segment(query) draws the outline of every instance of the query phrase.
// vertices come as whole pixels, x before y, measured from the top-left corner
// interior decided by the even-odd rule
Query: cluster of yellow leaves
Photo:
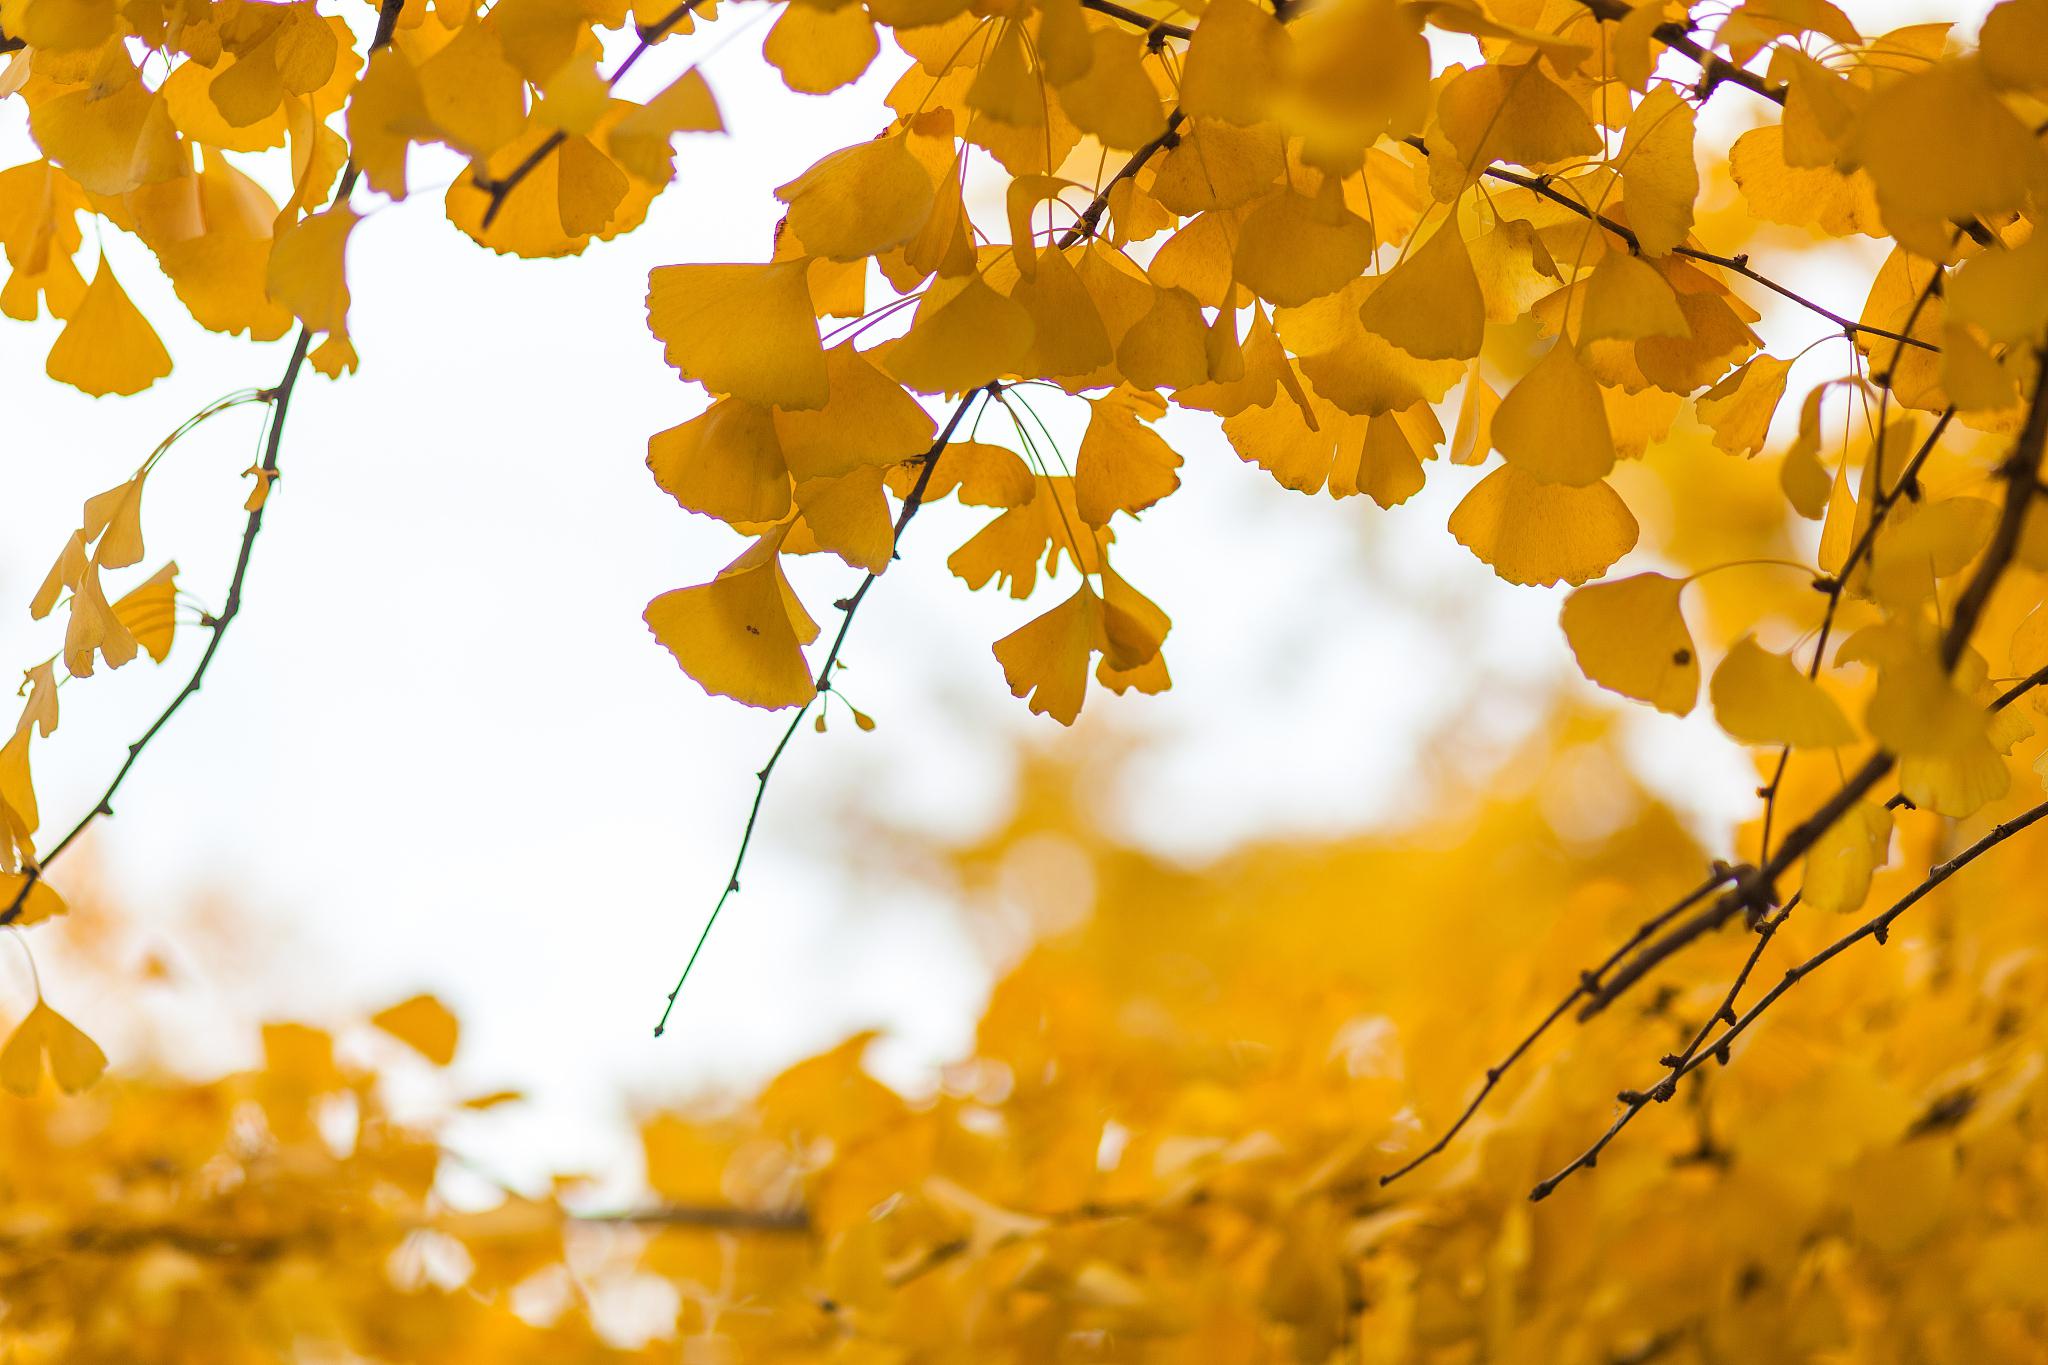
[[[1815,609],[1740,622],[1712,687],[1717,718],[1737,741],[1829,750],[1869,737],[1911,758],[1907,795],[1961,816],[2005,789],[2000,761],[2026,724],[1985,712],[1991,671],[1976,654],[1953,677],[1938,656],[1941,617],[1999,518],[1983,449],[2020,429],[2048,330],[2048,254],[2031,233],[2048,192],[2048,158],[2034,133],[2048,88],[2039,0],[1999,4],[1976,52],[1956,50],[1942,23],[1869,36],[1828,2],[1736,6],[1703,49],[1666,51],[1679,6],[1345,0],[1272,12],[1247,0],[1212,0],[1185,25],[1073,0],[995,8],[935,0],[869,9],[912,61],[888,97],[894,121],[780,188],[787,209],[768,263],[666,266],[650,279],[649,319],[671,365],[713,395],[709,410],[650,441],[649,467],[678,502],[753,539],[716,579],[656,598],[647,622],[707,690],[767,708],[809,703],[817,627],[783,572],[783,556],[827,551],[873,576],[888,567],[900,521],[947,491],[1001,514],[948,561],[971,588],[994,581],[1021,598],[1070,559],[1082,579],[1074,594],[994,646],[1005,680],[1034,709],[1071,723],[1088,686],[1165,688],[1167,615],[1112,570],[1115,527],[1175,492],[1181,457],[1152,426],[1172,411],[1215,414],[1236,452],[1290,489],[1401,505],[1422,489],[1430,460],[1491,467],[1450,513],[1450,533],[1510,583],[1582,585],[1635,549],[1641,530],[1615,481],[1700,429],[1732,457],[1765,451],[1798,361],[1761,351],[1753,269],[1744,247],[1779,224],[1893,244],[1858,320],[1805,306],[1854,343],[1849,371],[1813,383],[1781,469],[1779,557],[1809,564],[1853,626],[1830,675],[1769,645],[1812,625]],[[1647,573],[1582,590],[1566,611],[1567,634],[1591,678],[1678,715],[1695,704],[1702,663],[1678,604],[1687,579]],[[1734,75],[1770,119],[1720,148],[1696,147],[1696,108]],[[1072,458],[1034,438],[1016,411],[1050,392],[1088,404],[1087,434]],[[984,402],[1006,407],[1020,454],[965,440],[958,420]],[[1888,698],[1860,728],[1843,700],[1867,675]],[[1478,63],[1432,64],[1431,34],[1476,44]],[[842,69],[865,67],[872,36],[849,20]],[[2048,569],[2048,538],[2035,518],[2021,560]],[[918,399],[945,399],[955,419],[940,432]]]
[[[259,1066],[207,1082],[117,1074],[87,1094],[0,1106],[9,1161],[0,1234],[1,1343],[18,1361],[264,1359],[322,1351],[368,1361],[1048,1361],[1264,1361],[1858,1359],[1945,1362],[2033,1361],[2048,1324],[2048,1033],[2036,890],[2048,867],[2038,842],[1971,869],[1853,967],[1811,978],[1714,1068],[1605,1155],[1599,1175],[1531,1205],[1527,1188],[1577,1150],[1656,1047],[1682,1045],[1748,945],[1723,941],[1670,975],[1662,997],[1546,1043],[1440,1162],[1389,1188],[1378,1184],[1463,1105],[1472,1081],[1585,965],[1586,943],[1622,933],[1704,856],[1670,813],[1630,786],[1599,728],[1567,720],[1511,767],[1526,783],[1391,837],[1247,849],[1191,871],[1108,841],[1082,803],[1101,773],[1034,763],[1007,826],[938,860],[962,902],[1074,888],[1077,863],[1096,889],[1092,919],[1034,948],[994,989],[971,1051],[919,1096],[892,1091],[863,1068],[869,1034],[796,1064],[744,1102],[652,1114],[640,1125],[652,1202],[623,1219],[579,1217],[573,1182],[539,1197],[450,1205],[451,1158],[431,1124],[395,1120],[363,1033],[268,1025]],[[380,1012],[373,1022],[438,1064],[453,1050],[455,1021],[429,996]],[[1619,793],[1612,830],[1591,839],[1547,792],[1584,785],[1590,765]],[[1911,812],[1899,830],[1908,867],[1943,857],[1971,833]],[[1796,961],[1833,935],[1831,916],[1791,917],[1765,969]],[[1918,878],[1907,869],[1879,877],[1887,896]]]
[[[673,174],[671,135],[721,127],[711,92],[693,70],[641,105],[615,98],[598,72],[599,31],[640,27],[651,41],[692,28],[695,6],[641,14],[624,1],[595,5],[545,0],[496,5],[405,3],[388,46],[363,59],[377,7],[220,0],[18,0],[0,18],[9,51],[0,94],[23,99],[42,159],[0,172],[0,238],[11,273],[0,293],[0,310],[21,320],[47,313],[65,322],[48,355],[49,376],[96,395],[135,393],[171,373],[171,356],[101,255],[88,285],[79,263],[82,212],[141,240],[195,321],[208,329],[271,341],[297,322],[324,337],[311,362],[330,376],[354,368],[343,257],[360,213],[347,202],[328,204],[348,164],[389,201],[406,197],[408,149],[437,143],[468,159],[471,167],[445,197],[449,218],[487,247],[523,255],[563,255],[636,226]],[[502,198],[486,227],[492,187],[544,142],[551,154]],[[250,173],[259,160],[291,186],[282,205]]]

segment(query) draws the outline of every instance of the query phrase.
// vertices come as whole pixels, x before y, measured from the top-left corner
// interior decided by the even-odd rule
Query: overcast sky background
[[[881,727],[801,734],[774,781],[746,877],[661,1041],[649,1030],[728,868],[758,767],[787,719],[707,697],[646,634],[639,612],[657,592],[705,580],[737,550],[736,536],[675,506],[644,470],[645,439],[702,408],[645,331],[646,271],[666,262],[764,259],[780,208],[771,191],[825,153],[877,131],[900,56],[827,101],[789,94],[758,54],[772,10],[733,6],[696,36],[665,43],[643,67],[655,83],[702,57],[732,136],[683,139],[678,179],[640,230],[560,263],[494,258],[445,222],[436,193],[455,164],[414,152],[416,196],[396,206],[364,194],[348,265],[361,372],[337,384],[308,375],[290,412],[282,468],[239,618],[205,686],[147,753],[106,821],[53,878],[61,886],[89,862],[171,962],[176,991],[55,974],[50,996],[128,1063],[153,1053],[202,1068],[247,1055],[256,1016],[338,1023],[421,988],[439,992],[464,1019],[459,1087],[525,1089],[528,1103],[468,1125],[461,1138],[507,1174],[618,1164],[628,1109],[713,1083],[744,1084],[863,1025],[888,1030],[887,1070],[906,1082],[966,1045],[994,969],[954,910],[917,885],[849,875],[845,809],[940,836],[968,837],[1003,815],[1020,747],[1063,738],[1009,697],[988,645],[1059,598],[1019,605],[951,579],[942,560],[989,516],[940,505],[923,513],[854,627],[843,688]],[[1474,755],[1504,750],[1577,678],[1555,625],[1557,593],[1510,588],[1448,538],[1442,523],[1475,476],[1436,464],[1427,491],[1395,512],[1285,493],[1203,423],[1173,419],[1185,488],[1119,536],[1119,569],[1170,612],[1173,690],[1157,699],[1088,694],[1082,732],[1132,748],[1103,816],[1161,853],[1195,860],[1252,837],[1384,828],[1412,806],[1426,739],[1452,734]],[[0,564],[0,643],[11,668],[49,656],[58,622],[30,623],[25,606],[88,496],[122,481],[165,433],[222,392],[276,383],[289,346],[208,335],[189,322],[138,243],[109,231],[105,250],[174,355],[175,373],[139,397],[96,401],[38,378],[57,323],[0,323],[0,359],[11,385]],[[175,557],[184,589],[217,608],[231,568],[261,413],[252,407],[216,420],[172,451],[146,492],[147,571]],[[202,632],[186,629],[167,667],[140,663],[63,689],[63,727],[35,751],[46,847],[94,800],[122,753],[196,662]],[[1687,800],[1708,835],[1746,811],[1747,767],[1699,718],[1684,722],[1629,716],[1652,779]],[[860,576],[834,561],[808,564],[798,586],[820,620]],[[17,100],[0,107],[6,165],[33,157]],[[1072,451],[1084,407],[1058,397],[1033,401]],[[235,935],[179,933],[194,906],[232,906]],[[1812,281],[1837,307],[1861,305],[1855,278]],[[1858,23],[1911,14],[1928,7],[1857,5]]]

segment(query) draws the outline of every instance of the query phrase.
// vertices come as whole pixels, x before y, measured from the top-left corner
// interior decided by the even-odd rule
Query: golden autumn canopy
[[[0,173],[1,307],[56,383],[108,400],[180,384],[181,334],[246,336],[250,383],[179,404],[192,415],[64,522],[10,528],[55,560],[10,600],[25,643],[21,717],[0,752],[0,914],[28,949],[24,1007],[0,1050],[10,1168],[0,1206],[0,1342],[19,1360],[2038,1360],[2048,1329],[2048,1171],[2041,988],[2048,572],[2048,0],[1897,16],[1815,0],[1186,0],[692,0],[642,11],[624,0],[0,0],[0,88],[23,159]],[[982,683],[1065,728],[1078,766],[1110,762],[1091,696],[1168,691],[1174,627],[1213,606],[1147,568],[1186,469],[1247,465],[1368,536],[1425,515],[1555,634],[1591,685],[1481,791],[1421,803],[1404,834],[1256,846],[1188,869],[1105,833],[1035,757],[1007,826],[925,857],[966,913],[1019,842],[1057,834],[1091,869],[1095,911],[1005,965],[970,1054],[918,1094],[876,1080],[861,1035],[728,1102],[643,1114],[645,1196],[599,1208],[576,1181],[451,1195],[452,1125],[512,1098],[460,1092],[455,1015],[428,993],[333,1027],[269,1024],[259,1063],[204,1080],[114,1058],[66,1011],[66,976],[34,964],[38,934],[115,932],[74,849],[200,691],[289,500],[294,395],[378,364],[349,334],[359,224],[437,202],[461,235],[512,258],[572,257],[636,229],[671,190],[699,215],[692,159],[713,138],[747,142],[775,176],[778,225],[739,260],[678,258],[646,276],[644,350],[673,370],[673,423],[646,433],[644,464],[678,535],[718,539],[731,562],[644,604],[645,631],[718,706],[785,711],[729,869],[686,869],[710,900],[684,979],[736,891],[784,753],[834,714],[875,731],[836,685],[865,603],[911,572],[1030,603],[1024,625],[975,637]],[[1676,747],[1709,732],[1756,769],[1747,822],[1710,836],[1631,781],[1625,817],[1578,841],[1545,818],[1581,750],[1627,770],[1615,716]],[[260,417],[231,577],[196,593],[151,507],[191,432]],[[38,799],[43,745],[104,674],[145,660],[169,671],[158,707],[77,809]],[[885,111],[815,163],[781,165],[774,127],[727,125],[741,63],[777,72],[781,118],[806,120],[864,82]],[[953,545],[909,535],[921,509],[950,499],[976,529]],[[1214,544],[1255,597],[1275,543]],[[168,296],[116,278],[107,244],[167,280]],[[1333,591],[1323,628],[1361,630]]]

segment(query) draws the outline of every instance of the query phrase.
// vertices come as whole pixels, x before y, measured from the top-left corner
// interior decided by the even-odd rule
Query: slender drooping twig
[[[1677,1083],[1712,1059],[1726,1063],[1730,1056],[1730,1045],[1796,984],[1864,938],[1886,942],[1892,924],[1922,898],[1961,869],[2020,832],[2048,816],[2048,802],[2044,802],[1995,827],[1967,849],[1929,871],[1925,879],[1886,910],[1793,967],[1752,1006],[1710,1041],[1685,1056],[1665,1059],[1671,1064],[1665,1076],[1647,1090],[1622,1092],[1618,1099],[1624,1107],[1607,1130],[1576,1158],[1532,1188],[1529,1198],[1540,1202],[1575,1172],[1596,1166],[1603,1151],[1649,1103],[1668,1101],[1676,1092]]]
[[[220,611],[203,622],[211,633],[199,661],[183,686],[138,739],[129,745],[126,756],[97,802],[27,873],[10,904],[0,912],[0,927],[18,920],[27,898],[49,864],[58,859],[100,816],[112,817],[112,801],[144,751],[189,698],[199,691],[230,625],[239,613],[255,541],[262,528],[268,497],[262,497],[248,513],[231,579]],[[311,333],[302,325],[279,383],[268,394],[271,411],[258,476],[266,492],[277,477],[285,423],[299,378],[310,349]],[[383,0],[370,49],[373,53],[389,44],[404,0]],[[358,180],[359,171],[352,162],[343,172],[332,202],[345,203]]]
[[[656,1037],[662,1036],[677,999],[726,903],[740,888],[740,878],[770,781],[777,765],[811,708],[810,700],[797,711],[756,776],[757,785],[730,874],[699,935],[653,1032]],[[899,547],[906,528],[919,509],[941,455],[974,403],[996,387],[992,384],[963,395],[921,463],[917,478],[904,500],[893,528],[894,544]],[[843,601],[841,623],[814,681],[815,699],[821,698],[833,688],[831,676],[859,607],[881,572],[870,570],[851,597]]]
[[[808,700],[796,713],[757,775],[757,785],[731,872],[668,998],[653,1034],[662,1036],[678,997],[725,904],[739,889],[739,880],[764,801],[769,780],[810,707]],[[1163,132],[1139,148],[1098,190],[1072,226],[1064,232],[1051,249],[1061,252],[1095,235],[1114,187],[1137,174],[1156,153],[1176,145],[1184,117],[1178,106],[1170,112]],[[930,450],[923,457],[917,480],[905,498],[893,529],[897,546],[922,505],[925,492],[942,455],[972,405],[983,396],[1000,393],[1000,382],[992,381],[963,395]],[[831,675],[858,609],[880,573],[870,570],[852,596],[843,602],[841,624],[815,680],[815,693],[820,698],[831,691]]]
[[[1382,1187],[1405,1175],[1440,1153],[1470,1122],[1505,1075],[1580,998],[1598,990],[1605,974],[1676,916],[1680,914],[1736,875],[1732,868],[1717,864],[1706,880],[1642,923],[1596,967],[1581,972],[1577,984],[1496,1064],[1487,1069],[1483,1083],[1459,1115],[1430,1146],[1397,1169],[1378,1178]]]

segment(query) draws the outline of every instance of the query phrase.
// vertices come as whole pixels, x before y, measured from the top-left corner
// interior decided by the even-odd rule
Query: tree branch
[[[1732,1042],[1751,1027],[1778,1000],[1796,984],[1864,938],[1871,938],[1883,945],[1893,923],[1911,907],[1954,874],[2006,840],[2048,816],[2048,802],[2044,802],[1995,827],[1967,849],[1929,871],[1927,877],[1892,906],[1792,968],[1752,1007],[1732,1022],[1707,1045],[1682,1058],[1675,1058],[1666,1075],[1647,1091],[1625,1091],[1618,1097],[1624,1108],[1607,1130],[1584,1152],[1531,1190],[1530,1200],[1543,1200],[1576,1171],[1594,1168],[1604,1150],[1650,1102],[1666,1102],[1675,1095],[1677,1083],[1712,1059],[1727,1063]]]
[[[1557,1002],[1547,1015],[1498,1063],[1487,1070],[1483,1084],[1454,1121],[1432,1145],[1390,1173],[1378,1177],[1383,1188],[1440,1154],[1473,1118],[1510,1068],[1582,997],[1600,991],[1600,978],[1665,924],[1737,874],[1735,869],[1717,863],[1707,879],[1669,906],[1643,922],[1595,968],[1581,971],[1578,983]]]
[[[796,713],[757,775],[757,787],[730,875],[690,954],[653,1032],[657,1038],[663,1035],[677,999],[727,900],[739,890],[739,881],[772,773],[811,706],[808,700]],[[1184,117],[1177,106],[1168,116],[1164,132],[1137,150],[1099,189],[1072,226],[1058,240],[1053,249],[1063,251],[1094,235],[1115,185],[1134,176],[1158,151],[1176,145]],[[977,398],[1000,393],[1000,382],[993,381],[963,396],[929,450],[924,454],[919,474],[894,523],[894,542],[899,546],[906,529],[919,510],[931,478],[947,445]],[[843,619],[814,682],[816,698],[831,692],[831,675],[860,605],[880,574],[871,570],[853,594],[842,603]]]
[[[266,496],[248,513],[234,570],[220,611],[206,623],[212,633],[200,658],[185,684],[139,738],[128,746],[127,755],[97,802],[42,859],[30,867],[11,903],[0,914],[0,927],[18,920],[27,898],[49,864],[55,861],[101,816],[112,817],[112,801],[144,751],[190,697],[198,693],[229,628],[241,609],[243,592],[256,538],[261,530],[268,500]],[[302,325],[281,379],[268,393],[272,411],[259,473],[267,489],[276,478],[286,418],[310,347],[311,332]],[[389,45],[404,0],[383,0],[370,52]],[[343,173],[332,202],[345,202],[360,174],[352,162]]]

